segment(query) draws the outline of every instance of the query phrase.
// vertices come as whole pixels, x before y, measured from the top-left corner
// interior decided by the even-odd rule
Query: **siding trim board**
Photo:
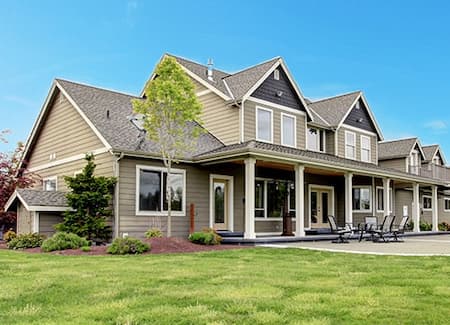
[[[306,116],[306,113],[303,111],[275,103],[258,98],[251,96],[247,99],[251,100],[256,103],[268,106],[271,106],[290,113],[293,114],[297,114],[301,115]]]

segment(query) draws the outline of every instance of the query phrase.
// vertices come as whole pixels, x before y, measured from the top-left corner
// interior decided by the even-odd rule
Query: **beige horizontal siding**
[[[33,222],[33,212],[27,211],[25,207],[20,203],[18,203],[17,212],[17,233],[20,234],[28,233],[32,232]]]
[[[375,136],[368,135],[365,133],[356,131],[353,129],[347,129],[344,124],[337,130],[338,140],[338,156],[345,158],[345,131],[349,131],[355,133],[356,137],[356,160],[361,161],[361,135],[369,136],[371,143],[371,163],[377,164],[377,137]]]
[[[209,88],[207,88],[199,82],[195,80],[192,77],[191,80],[195,86],[195,92],[197,93],[205,90]]]
[[[389,168],[395,169],[404,172],[406,172],[406,163],[405,158],[400,158],[398,159],[393,159],[389,160],[379,161],[379,166]]]
[[[56,154],[56,161],[82,153],[89,152],[104,147],[103,143],[99,139],[66,98],[59,92],[52,101],[50,108],[42,126],[37,135],[37,139],[33,147],[29,160],[29,168],[37,167],[44,164],[52,162],[49,157],[52,154]]]
[[[54,226],[59,223],[63,221],[62,213],[39,212],[39,233],[40,233],[48,237],[52,236],[55,232],[55,230]]]

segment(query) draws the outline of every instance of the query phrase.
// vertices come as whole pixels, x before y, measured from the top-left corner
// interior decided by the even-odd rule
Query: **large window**
[[[354,211],[365,212],[370,212],[371,210],[371,194],[370,187],[368,186],[360,186],[358,187],[353,187],[353,199],[352,206]]]
[[[325,150],[325,132],[322,130],[314,128],[309,128],[307,134],[307,147],[309,150],[316,151],[324,152]]]
[[[272,121],[273,117],[272,114],[273,114],[271,110],[265,108],[257,107],[256,112],[256,136],[257,140],[263,141],[266,142],[273,142],[273,138]]]
[[[255,218],[266,219],[278,219],[282,217],[283,205],[284,198],[283,195],[285,188],[287,185],[288,197],[288,209],[291,216],[295,217],[295,188],[293,183],[282,181],[258,178],[255,182]]]
[[[43,190],[46,191],[56,191],[57,189],[57,176],[52,176],[54,177],[49,177],[45,178],[42,180],[43,186]]]
[[[423,198],[423,210],[426,211],[431,211],[432,209],[432,198],[433,197],[429,196],[424,195]]]
[[[281,113],[281,144],[287,146],[296,147],[296,117],[294,116],[283,113]]]
[[[383,187],[377,187],[376,190],[376,202],[377,212],[381,212],[380,213],[384,212],[384,201],[385,203],[384,196],[384,191]],[[390,188],[389,191],[390,202],[389,207],[389,212],[392,213],[393,209],[393,199],[392,188]]]
[[[345,158],[354,159],[356,159],[356,136],[354,132],[346,131],[345,132]]]
[[[173,169],[169,178],[166,169],[143,166],[137,166],[137,193],[136,214],[141,215],[156,215],[167,214],[168,206],[167,183],[169,186],[171,197],[171,208],[173,212],[173,215],[184,215],[185,207],[185,170]]]
[[[370,137],[362,135],[360,136],[361,146],[361,161],[366,162],[370,162],[371,160],[371,141]]]

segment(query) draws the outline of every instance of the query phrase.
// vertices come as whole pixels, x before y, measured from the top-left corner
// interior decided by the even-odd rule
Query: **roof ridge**
[[[361,89],[356,91],[353,91],[351,92],[338,95],[324,98],[316,101],[312,101],[311,104],[314,104],[325,101],[330,100],[336,99],[342,97],[347,96],[358,93],[362,93]]]
[[[182,56],[176,55],[166,52],[165,54],[169,56],[177,58],[193,63],[201,66],[205,68],[208,68],[208,66],[206,65],[193,60]],[[213,66],[213,70],[226,74],[229,76],[232,75],[232,74],[223,70],[218,69]]]
[[[224,79],[235,76],[241,73],[246,72],[249,70],[257,67],[275,60],[277,60],[281,59],[281,56],[277,56],[273,58],[262,62],[252,66],[245,68],[227,76],[225,78],[221,78]]]
[[[429,145],[422,145],[422,148],[431,147],[435,146],[439,147],[441,145],[437,144],[433,144]]]
[[[309,107],[313,113],[317,115],[323,122],[325,122],[327,126],[331,126],[331,124],[324,118],[313,108]],[[308,106],[311,104],[307,104]]]
[[[418,137],[406,137],[408,138],[403,138],[391,140],[387,140],[379,141],[380,144],[395,142],[397,142],[409,140],[418,140]]]
[[[132,97],[139,99],[143,98],[141,97],[127,93],[121,91],[117,91],[117,90],[99,87],[84,83],[72,81],[70,80],[59,78],[55,78],[55,80],[56,82],[61,81],[66,82],[77,85],[95,89],[109,92],[121,95]]]

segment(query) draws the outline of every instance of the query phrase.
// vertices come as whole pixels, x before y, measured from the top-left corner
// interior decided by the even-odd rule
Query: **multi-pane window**
[[[356,136],[354,132],[346,131],[345,132],[345,157],[351,159],[356,159]]]
[[[293,183],[280,180],[258,179],[255,182],[255,218],[281,218],[282,216],[284,205],[284,196],[287,190],[288,209],[291,216],[295,217],[295,188]]]
[[[139,214],[151,212],[152,213],[160,213],[168,211],[168,198],[167,187],[170,191],[171,201],[171,208],[175,215],[179,215],[184,213],[185,189],[185,175],[183,170],[173,170],[169,176],[165,169],[161,169],[145,167],[138,167],[137,193],[138,197],[137,208],[137,213]]]
[[[43,190],[46,191],[56,191],[57,189],[57,176],[53,177],[44,178],[42,182],[43,182]]]
[[[371,160],[371,144],[370,137],[362,135],[361,136],[360,138],[361,142],[361,161],[366,162],[370,162]]]
[[[296,146],[296,120],[295,116],[289,115],[282,113],[281,114],[281,134],[282,136],[281,141],[282,145],[294,147]]]
[[[424,194],[423,199],[423,210],[431,210],[432,208],[432,197],[430,196],[425,196]]]
[[[314,128],[309,128],[307,134],[307,147],[309,150],[316,151],[324,152],[325,150],[325,132],[322,130]]]
[[[258,107],[256,111],[256,119],[257,123],[256,130],[257,134],[256,135],[257,140],[259,140],[267,142],[271,142],[273,141],[272,136],[273,131],[272,130],[272,111],[264,108]]]
[[[265,194],[265,181],[257,180],[255,182],[255,217],[258,218],[264,218],[265,216]]]
[[[367,212],[371,210],[371,194],[370,187],[366,186],[362,186],[360,187],[353,187],[353,198],[352,207],[354,211],[358,211]]]

